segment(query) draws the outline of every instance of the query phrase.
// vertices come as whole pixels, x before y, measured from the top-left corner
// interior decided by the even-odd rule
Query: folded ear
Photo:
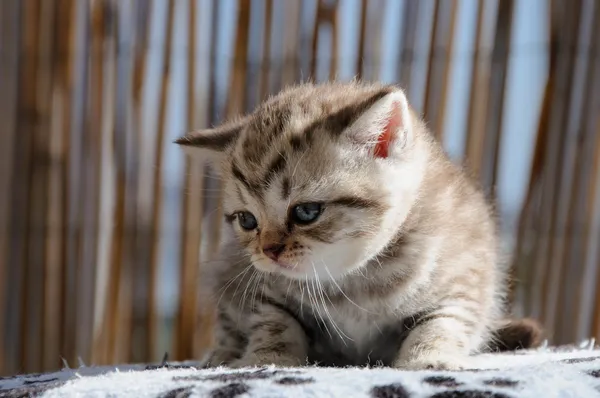
[[[389,93],[378,100],[365,111],[345,130],[343,134],[356,144],[366,147],[371,155],[378,158],[387,158],[399,153],[412,138],[412,126],[410,113],[407,100],[405,95],[399,88]]]
[[[220,126],[210,129],[199,130],[188,133],[184,136],[177,139],[174,142],[182,147],[186,154],[214,163],[219,162],[224,155],[225,151],[233,145],[242,130],[246,124],[246,119],[242,118],[230,121]]]

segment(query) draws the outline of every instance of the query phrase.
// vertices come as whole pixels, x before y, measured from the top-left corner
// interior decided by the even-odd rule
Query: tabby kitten
[[[315,85],[305,84],[290,88],[266,101],[251,114],[212,129],[190,133],[176,141],[191,154],[211,161],[225,184],[224,213],[236,237],[224,245],[222,260],[205,270],[203,289],[217,302],[216,345],[207,362],[237,367],[270,364],[285,366],[312,364],[331,366],[377,364],[409,369],[437,368],[458,369],[468,366],[470,354],[493,347],[508,348],[533,345],[538,341],[537,324],[524,322],[502,323],[507,273],[497,256],[498,242],[493,215],[483,196],[458,167],[451,163],[417,115],[410,109],[403,91],[395,87],[356,82]],[[498,329],[513,339],[495,341]]]

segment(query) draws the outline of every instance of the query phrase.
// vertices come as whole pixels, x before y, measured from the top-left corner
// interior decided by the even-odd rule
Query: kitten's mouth
[[[298,262],[288,262],[282,261],[278,259],[277,260],[262,258],[261,260],[255,263],[256,267],[266,272],[270,272],[286,274],[289,276],[295,276],[299,273],[298,266]]]

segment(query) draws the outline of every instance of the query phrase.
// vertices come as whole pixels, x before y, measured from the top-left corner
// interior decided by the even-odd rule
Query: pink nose
[[[268,244],[263,247],[263,253],[268,257],[274,261],[276,261],[281,253],[283,252],[285,248],[285,244]]]

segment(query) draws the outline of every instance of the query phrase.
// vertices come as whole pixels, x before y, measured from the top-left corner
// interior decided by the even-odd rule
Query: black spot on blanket
[[[161,362],[159,365],[146,365],[145,370],[167,369],[169,370],[182,369],[189,369],[196,368],[196,366],[190,365],[173,365],[168,363],[168,352],[165,352],[165,353]]]
[[[589,375],[597,378],[600,378],[600,369],[596,370],[593,370],[588,372]]]
[[[175,381],[209,381],[230,382],[254,380],[262,380],[272,378],[275,376],[296,374],[300,373],[299,371],[277,370],[270,370],[267,368],[263,368],[255,371],[233,371],[229,372],[206,375],[177,376],[172,379]]]
[[[50,382],[40,384],[30,385],[26,387],[21,387],[10,389],[0,391],[0,397],[5,398],[26,398],[37,397],[50,390],[61,386],[66,383],[63,381],[48,381]]]
[[[57,378],[49,378],[51,379],[35,380],[24,380],[23,383],[24,385],[28,385],[42,383],[46,383],[56,381],[59,379]]]
[[[494,378],[489,380],[485,380],[483,383],[487,385],[499,387],[516,387],[519,383],[518,381],[510,380],[511,379],[498,378]]]
[[[436,393],[429,398],[510,398],[509,396],[501,393],[497,393],[489,391],[463,390],[452,390]]]
[[[573,364],[580,363],[589,362],[597,360],[600,360],[600,357],[588,357],[584,358],[576,358],[564,359],[559,362],[561,362],[569,364]]]
[[[457,382],[455,378],[454,377],[446,376],[429,376],[424,379],[423,382],[430,384],[430,385],[448,387],[457,387],[463,385],[463,383]]]
[[[187,398],[191,396],[192,392],[192,387],[190,386],[186,386],[188,387],[183,387],[171,390],[164,393],[159,396],[161,398]]]
[[[249,386],[243,383],[231,383],[222,387],[214,389],[210,393],[210,398],[234,398],[238,396],[246,393],[250,390]]]
[[[470,369],[466,368],[468,369],[463,369],[462,372],[477,373],[495,371],[500,371],[500,369],[495,368],[477,369]]]
[[[284,377],[280,379],[275,382],[282,385],[294,385],[311,383],[315,382],[313,378],[309,378],[289,377]]]
[[[186,369],[194,369],[197,367],[190,365],[174,365],[170,364],[166,363],[168,364],[151,365],[147,365],[144,369],[145,370],[150,370],[165,369],[169,370]]]
[[[408,398],[411,396],[406,389],[400,384],[394,384],[379,386],[375,386],[371,391],[371,396],[374,398]]]

